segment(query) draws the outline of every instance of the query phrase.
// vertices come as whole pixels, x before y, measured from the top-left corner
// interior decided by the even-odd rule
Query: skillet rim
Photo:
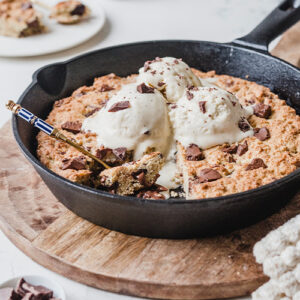
[[[26,158],[34,167],[40,169],[43,173],[52,177],[52,179],[60,181],[70,187],[99,196],[101,196],[102,200],[107,200],[107,198],[120,201],[123,205],[126,201],[133,204],[158,205],[164,204],[181,205],[189,205],[192,203],[195,205],[206,205],[208,206],[216,203],[241,201],[245,198],[253,197],[273,188],[275,185],[279,188],[287,184],[297,178],[300,179],[300,168],[281,178],[265,185],[242,192],[217,197],[197,199],[171,198],[163,200],[145,199],[132,196],[126,196],[114,194],[98,189],[94,188],[71,181],[57,174],[42,164],[27,148],[22,141],[17,125],[17,116],[13,115],[12,118],[12,123],[13,133],[19,147]],[[21,104],[25,96],[32,87],[39,83],[38,82],[37,78],[40,72],[41,72],[49,67],[59,65],[67,65],[72,62],[96,53],[109,51],[115,49],[139,45],[147,45],[161,43],[188,43],[218,45],[216,46],[235,48],[244,51],[253,53],[256,55],[261,55],[274,60],[276,63],[283,64],[292,69],[296,72],[300,72],[300,68],[297,67],[281,59],[271,55],[268,51],[260,50],[246,46],[234,42],[222,43],[208,41],[190,40],[150,40],[148,41],[134,42],[116,45],[89,51],[66,60],[54,63],[48,64],[36,70],[32,76],[32,81],[19,98],[17,103]]]

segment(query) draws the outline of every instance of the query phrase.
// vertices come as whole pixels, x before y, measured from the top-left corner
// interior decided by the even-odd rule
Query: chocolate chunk
[[[150,63],[151,65],[152,61],[146,61],[144,64],[144,72],[147,72],[150,68]]]
[[[81,131],[82,123],[78,121],[72,122],[73,121],[68,121],[64,123],[61,126],[62,129],[65,130],[66,130],[75,134],[79,133]]]
[[[201,170],[199,175],[198,177],[198,181],[201,183],[214,181],[219,179],[223,177],[216,171],[216,170],[208,168]]]
[[[92,115],[96,112],[100,110],[100,108],[98,107],[93,109],[84,115],[86,116],[84,117],[88,117]]]
[[[150,130],[148,130],[143,133],[146,135],[150,135]]]
[[[112,150],[113,154],[120,160],[124,160],[126,156],[126,154],[127,148],[123,147],[118,147],[120,148],[116,148]]]
[[[23,289],[27,292],[24,298],[26,299],[30,300],[44,299],[48,299],[52,297],[53,297],[53,291],[50,290],[43,286],[35,286],[30,284],[26,282],[24,282],[22,286]],[[26,295],[28,295],[28,297],[26,298]]]
[[[18,295],[13,289],[14,288],[3,288],[1,289],[0,290],[0,299],[7,300],[21,300],[21,296]]]
[[[176,58],[174,61],[175,64],[179,64],[179,62]]]
[[[198,88],[193,85],[191,85],[186,88],[190,91],[198,91]]]
[[[25,282],[26,281],[22,278],[18,281],[16,289],[16,293],[20,295],[21,297],[25,296],[25,295],[27,291],[23,289],[23,285]]]
[[[198,161],[205,158],[204,157],[203,154],[201,150],[198,146],[194,144],[190,144],[186,149],[186,159],[190,161]]]
[[[113,149],[108,148],[104,148],[102,149],[97,149],[96,152],[96,157],[100,159],[101,160],[108,154],[113,151],[111,150]]]
[[[167,191],[168,191],[168,188],[165,187],[161,185],[157,184],[153,185],[154,190],[158,192]]]
[[[231,100],[232,105],[235,106],[236,106],[237,102]]]
[[[141,84],[137,86],[137,91],[142,94],[145,93],[154,93],[154,88],[148,86],[144,83]]]
[[[71,169],[77,170],[81,170],[86,168],[86,158],[84,156],[81,156],[77,157],[69,159],[65,159],[62,161],[63,163],[61,167],[62,170]]]
[[[266,119],[270,117],[268,116],[270,116],[272,112],[271,110],[271,106],[270,105],[262,104],[264,103],[259,103],[254,106],[254,114],[259,117],[261,118],[265,118]]]
[[[151,191],[151,190],[149,191],[143,191],[138,193],[137,196],[137,197],[145,199],[152,199],[159,200],[163,200],[166,198],[163,195],[156,191]]]
[[[256,158],[251,161],[251,162],[246,168],[247,172],[248,170],[252,170],[257,169],[262,167],[263,168],[267,168],[267,167],[262,159],[258,158]]]
[[[158,82],[157,86],[158,85],[160,87],[164,86],[166,84],[163,82]]]
[[[230,145],[232,146],[227,146],[223,148],[222,147],[222,151],[226,153],[235,154],[237,152],[237,148],[239,148],[235,145]]]
[[[145,176],[147,172],[147,169],[141,169],[137,170],[138,171],[132,173],[132,177],[138,180],[141,185],[145,185]]]
[[[232,163],[237,161],[230,155],[228,158],[229,163]]]
[[[240,157],[241,156],[247,152],[248,150],[248,145],[246,140],[243,144],[239,144],[237,148],[237,153]]]
[[[32,4],[30,2],[26,2],[22,4],[21,7],[22,10],[25,10],[33,8]]]
[[[122,102],[118,102],[112,105],[110,109],[109,108],[108,112],[115,112],[126,109],[130,107],[130,105],[129,101],[120,101]]]
[[[105,92],[109,91],[114,90],[114,88],[106,84],[103,84],[100,89],[100,92]]]
[[[254,136],[260,140],[261,141],[263,141],[269,138],[270,138],[270,134],[269,130],[265,127],[261,127],[263,128],[255,128],[254,131]]]
[[[150,72],[152,73],[150,74],[155,75],[156,74],[156,70],[154,70]]]
[[[187,99],[190,100],[194,98],[194,95],[189,91],[187,91],[186,94]]]
[[[38,19],[35,19],[35,20],[28,22],[27,23],[28,27],[31,28],[38,28],[40,24],[39,23]]]
[[[50,290],[42,286],[35,286],[28,283],[22,278],[18,283],[17,286],[16,291],[20,296],[20,298],[23,297],[22,299],[32,300],[45,299],[49,299],[53,297],[53,292]]]
[[[76,15],[80,16],[84,15],[86,9],[85,5],[81,4],[78,4],[70,13],[70,15]]]
[[[241,131],[246,132],[249,130],[250,130],[250,126],[247,121],[243,118],[244,119],[241,119],[238,123],[238,127],[239,127]]]
[[[200,101],[199,104],[200,110],[202,113],[206,113],[206,101]]]

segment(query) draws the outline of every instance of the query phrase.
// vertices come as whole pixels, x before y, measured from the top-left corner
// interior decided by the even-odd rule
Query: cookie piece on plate
[[[42,22],[42,14],[36,11],[33,6],[31,2],[27,0],[5,0],[0,2],[0,35],[15,37],[25,37],[44,32],[46,29]]]
[[[90,11],[88,7],[80,2],[81,1],[71,0],[67,0],[69,1],[64,1],[60,2],[53,7],[51,13],[50,18],[51,18],[55,19],[58,23],[65,24],[72,24],[77,23],[90,16]]]
[[[126,163],[120,166],[105,170],[100,173],[99,177],[101,185],[107,187],[111,192],[116,193],[122,195],[131,195],[138,191],[142,189],[151,187],[156,181],[159,176],[159,172],[163,166],[164,160],[162,154],[158,152],[153,152],[153,153],[145,155],[139,160],[134,162]]]

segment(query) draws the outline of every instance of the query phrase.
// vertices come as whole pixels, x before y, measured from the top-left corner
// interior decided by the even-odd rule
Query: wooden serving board
[[[260,266],[256,264],[252,252],[253,245],[266,234],[300,212],[300,195],[294,198],[290,204],[279,213],[264,221],[248,228],[227,235],[212,238],[185,240],[174,240],[152,239],[126,235],[97,226],[75,215],[62,206],[49,191],[43,182],[19,150],[12,135],[10,124],[6,124],[0,131],[0,209],[0,227],[12,242],[31,258],[42,265],[69,278],[98,288],[120,293],[152,298],[171,299],[212,299],[247,295],[267,280]]]

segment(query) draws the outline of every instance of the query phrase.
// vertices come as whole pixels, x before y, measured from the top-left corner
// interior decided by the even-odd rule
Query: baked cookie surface
[[[250,117],[248,121],[255,130],[255,135],[247,138],[235,144],[215,146],[203,151],[201,155],[191,158],[189,149],[185,149],[182,145],[178,144],[177,162],[178,176],[181,180],[187,199],[199,199],[226,195],[249,190],[271,182],[293,172],[300,164],[300,118],[296,115],[295,110],[288,106],[267,88],[249,81],[225,75],[217,75],[213,72],[204,73],[196,70],[192,71],[201,78],[208,79],[218,86],[234,94],[243,106],[263,104],[265,106],[257,106],[255,114]],[[62,130],[65,135],[72,138],[112,166],[117,166],[132,160],[132,153],[127,151],[120,156],[118,150],[114,149],[106,150],[98,147],[95,134],[79,130],[83,121],[105,105],[108,100],[120,89],[122,85],[135,82],[136,74],[123,79],[112,74],[96,78],[91,87],[84,86],[73,92],[72,96],[55,102],[53,109],[46,120],[52,125]],[[37,153],[40,160],[44,165],[56,173],[72,181],[92,186],[96,186],[97,179],[94,162],[89,158],[84,156],[75,149],[40,132],[37,137],[38,143]]]

